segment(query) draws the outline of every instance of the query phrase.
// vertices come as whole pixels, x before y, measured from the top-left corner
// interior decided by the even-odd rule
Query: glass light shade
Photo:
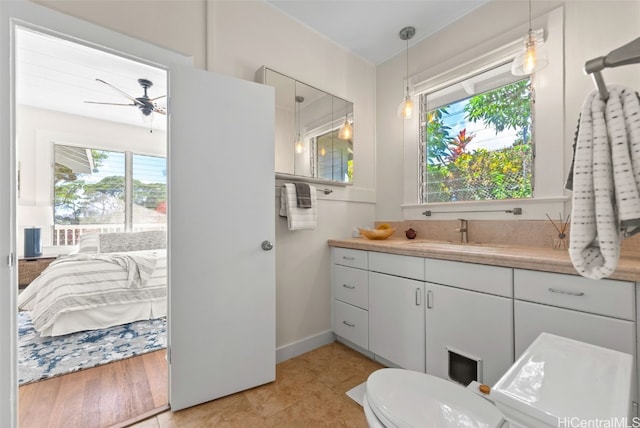
[[[295,153],[298,154],[302,154],[304,150],[304,141],[298,136],[295,143]]]
[[[352,138],[353,134],[353,130],[352,126],[345,117],[345,122],[339,130],[338,134],[338,138],[344,140],[348,140]]]
[[[414,106],[414,104],[412,100],[410,95],[406,95],[405,99],[401,102],[398,108],[398,116],[401,118],[407,119],[411,119],[413,114]]]
[[[522,75],[528,75],[538,71],[548,65],[548,56],[546,48],[542,42],[536,39],[536,37],[533,31],[529,31],[529,33],[525,40],[525,44],[523,48],[516,56],[512,64],[512,74],[519,76]]]

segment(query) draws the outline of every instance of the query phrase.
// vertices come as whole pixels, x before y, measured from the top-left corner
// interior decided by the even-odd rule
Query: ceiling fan
[[[150,80],[142,78],[138,79],[138,82],[145,92],[142,96],[136,98],[128,94],[122,90],[103,80],[96,78],[96,81],[100,82],[112,88],[131,101],[132,102],[127,104],[123,103],[97,102],[95,101],[85,101],[85,103],[108,105],[127,106],[137,106],[143,115],[144,116],[149,116],[154,112],[159,114],[166,115],[166,107],[160,106],[154,101],[166,97],[166,95],[159,96],[154,98],[148,98],[147,89],[154,85]]]

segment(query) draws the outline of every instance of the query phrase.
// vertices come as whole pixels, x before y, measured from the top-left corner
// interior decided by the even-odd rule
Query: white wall
[[[640,1],[548,1],[533,3],[534,27],[547,25],[546,15],[564,4],[564,45],[560,47],[566,55],[563,72],[543,70],[537,78],[542,87],[537,89],[536,97],[557,98],[543,109],[537,104],[537,138],[543,132],[550,135],[541,142],[553,148],[543,153],[539,153],[536,160],[547,167],[542,174],[554,174],[554,188],[544,190],[547,196],[571,196],[562,189],[569,167],[572,154],[571,149],[578,113],[584,98],[594,87],[590,79],[581,72],[585,61],[604,54],[638,37],[637,28],[640,21]],[[414,215],[410,210],[401,208],[402,204],[417,203],[416,185],[418,165],[417,152],[414,157],[403,158],[403,150],[407,144],[417,147],[418,129],[417,120],[404,122],[396,117],[396,109],[403,95],[403,83],[406,57],[403,53],[380,65],[377,70],[377,187],[376,220],[399,220]],[[411,47],[409,76],[423,75],[426,70],[435,75],[504,45],[525,34],[527,29],[527,2],[494,0],[439,32]],[[610,83],[617,81],[638,89],[640,85],[640,75],[636,66],[604,71],[605,80]],[[549,168],[548,164],[557,158],[562,157],[561,168]],[[552,73],[553,78],[543,79]]]
[[[209,46],[210,70],[253,81],[255,72],[263,65],[354,103],[355,136],[354,141],[354,184],[346,187],[331,186],[333,193],[329,195],[318,194],[318,228],[311,231],[288,231],[285,218],[276,218],[277,347],[281,347],[321,333],[330,329],[330,254],[326,239],[350,236],[353,226],[370,224],[374,221],[375,181],[375,70],[374,66],[330,42],[313,31],[292,20],[260,0],[259,1],[215,2],[209,4],[213,31]],[[276,206],[279,206],[279,191],[277,195]]]
[[[277,346],[281,347],[330,330],[330,273],[328,239],[350,236],[353,226],[372,224],[374,217],[375,189],[375,67],[279,12],[262,1],[171,1],[137,1],[117,2],[100,0],[84,1],[37,0],[37,2],[60,11],[183,53],[193,55],[196,66],[227,75],[253,81],[256,69],[264,65],[354,103],[354,184],[349,186],[330,186],[334,192],[327,196],[319,194],[318,228],[313,231],[287,231],[285,219],[281,219],[274,213],[276,225]]]

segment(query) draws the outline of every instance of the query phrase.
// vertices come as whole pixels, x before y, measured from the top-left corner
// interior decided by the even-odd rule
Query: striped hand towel
[[[299,208],[297,203],[296,186],[292,183],[284,183],[281,189],[280,216],[287,217],[288,230],[315,229],[317,222],[317,199],[316,188],[313,186],[309,186],[310,190],[311,208]]]
[[[576,271],[585,277],[596,279],[606,277],[615,271],[620,255],[620,244],[623,235],[628,234],[638,227],[640,215],[640,104],[636,95],[632,90],[611,86],[609,99],[606,103],[601,100],[597,91],[590,94],[585,101],[582,109],[575,153],[573,183],[572,215],[569,253]]]

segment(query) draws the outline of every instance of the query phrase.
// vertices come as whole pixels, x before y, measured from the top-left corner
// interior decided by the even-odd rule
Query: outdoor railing
[[[79,225],[55,225],[54,228],[53,245],[77,245],[79,238],[82,234],[87,232],[104,233],[109,233],[124,232],[125,228],[124,225],[105,224],[83,224]],[[150,223],[146,224],[134,224],[132,228],[133,232],[156,230],[166,230],[167,227],[165,223]]]

